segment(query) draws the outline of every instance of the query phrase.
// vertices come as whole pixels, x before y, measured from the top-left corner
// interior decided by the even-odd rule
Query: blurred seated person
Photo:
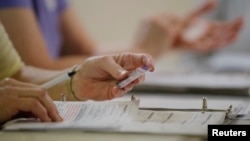
[[[190,38],[188,33],[192,33],[195,28],[189,28],[197,24],[201,16],[211,10],[214,6],[213,2],[208,2],[183,17],[167,12],[153,16],[143,20],[140,25],[137,33],[131,47],[122,50],[117,46],[116,50],[108,52],[100,52],[97,48],[95,41],[91,39],[81,25],[76,15],[67,0],[0,0],[0,19],[5,27],[16,49],[25,63],[28,65],[32,65],[37,67],[49,69],[64,69],[81,62],[89,56],[114,53],[129,52],[146,53],[151,55],[155,60],[170,49],[182,49],[182,48],[204,52],[208,52],[224,45],[232,43],[236,38],[239,31],[242,25],[242,20],[238,19],[227,22],[221,22],[214,24],[214,21],[205,21],[202,25],[196,27],[203,27],[202,33]],[[219,29],[224,34],[216,34]]]

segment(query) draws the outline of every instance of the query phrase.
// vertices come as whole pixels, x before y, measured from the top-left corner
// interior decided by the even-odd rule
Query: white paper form
[[[207,133],[207,125],[210,124],[221,124],[224,122],[225,118],[225,112],[204,112],[206,113],[199,112],[195,112],[189,111],[191,112],[171,111],[158,111],[144,110],[140,110],[138,113],[138,117],[131,123],[130,124],[123,127],[122,130],[127,131],[140,132],[153,133],[174,134],[196,135],[206,135]]]
[[[164,124],[171,124],[190,125],[204,125],[214,123],[221,123],[224,121],[225,117],[225,112],[203,112],[205,113],[199,112],[195,112],[189,111],[191,112],[173,111],[160,111],[144,110],[140,110],[138,113],[138,118],[135,120],[133,121],[137,121],[140,122],[144,124],[155,122],[155,123]]]
[[[135,116],[138,111],[138,107],[139,101],[125,101],[121,102],[55,102],[56,106],[58,109],[60,114],[65,121],[58,123],[46,123],[36,122],[26,123],[28,122],[22,123],[17,123],[6,127],[6,129],[13,130],[21,130],[19,129],[29,130],[56,129],[77,129],[98,130],[115,129],[120,127],[122,123],[130,122]]]
[[[58,102],[57,101],[56,106],[58,109],[60,114],[63,118],[65,122],[76,122],[87,123],[92,122],[100,124],[102,122],[112,122],[112,123],[126,120],[131,117],[134,117],[132,116],[138,109],[138,104],[133,103],[135,102],[125,101],[122,102],[89,102],[85,103],[79,102],[66,102],[68,103],[62,102]]]
[[[228,116],[229,119],[245,119],[250,120],[250,102],[248,101],[242,101],[241,103],[233,108],[232,111]]]
[[[225,116],[225,112],[207,112],[203,113],[200,111],[163,111],[143,110],[139,110],[139,100],[130,100],[132,101],[100,102],[56,102],[56,106],[58,107],[60,114],[64,119],[64,121],[59,123],[43,123],[38,121],[34,122],[20,122],[12,124],[6,126],[5,130],[26,130],[30,131],[41,130],[62,130],[67,129],[81,131],[108,132],[131,133],[141,133],[164,134],[194,135],[200,135],[205,136],[206,134],[208,124],[218,124],[223,123]]]

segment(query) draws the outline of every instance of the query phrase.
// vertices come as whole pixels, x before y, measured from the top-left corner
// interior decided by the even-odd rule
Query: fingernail
[[[145,62],[145,65],[149,66],[150,62],[150,59],[146,56],[144,56],[143,61],[144,64]]]
[[[120,69],[119,72],[119,76],[116,77],[118,78],[124,78],[126,76],[127,72],[126,70]]]
[[[46,121],[48,122],[52,122],[52,119],[48,117]]]
[[[150,58],[147,58],[146,60],[146,64],[149,68],[150,66],[149,71],[151,71],[153,70],[152,66],[152,62]]]
[[[114,93],[114,97],[117,98],[123,96],[123,92],[117,88],[118,89],[115,89]]]
[[[127,72],[128,71],[122,70],[119,71],[121,75],[125,75]]]
[[[63,121],[63,118],[60,116],[58,116],[57,119],[57,121]]]
[[[124,95],[123,92],[120,92],[116,94],[115,97],[118,98],[123,96]]]
[[[146,64],[149,65],[150,65],[151,61],[151,59],[149,58],[146,59]]]

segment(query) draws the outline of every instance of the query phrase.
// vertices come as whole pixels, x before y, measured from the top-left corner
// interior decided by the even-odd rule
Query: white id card
[[[147,71],[148,71],[148,67],[147,66],[143,66],[143,67],[138,68],[131,73],[129,74],[128,78],[126,78],[125,80],[121,80],[123,81],[117,83],[117,85],[119,88],[123,88],[124,87],[133,81],[141,76]]]

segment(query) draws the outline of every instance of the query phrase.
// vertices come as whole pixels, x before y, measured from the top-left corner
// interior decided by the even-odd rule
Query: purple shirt
[[[62,40],[59,21],[60,15],[64,9],[68,6],[67,0],[0,0],[0,9],[9,8],[16,8],[14,7],[31,9],[35,14],[44,38],[46,42],[49,52],[53,58],[57,58],[59,56],[60,52],[61,44]]]

